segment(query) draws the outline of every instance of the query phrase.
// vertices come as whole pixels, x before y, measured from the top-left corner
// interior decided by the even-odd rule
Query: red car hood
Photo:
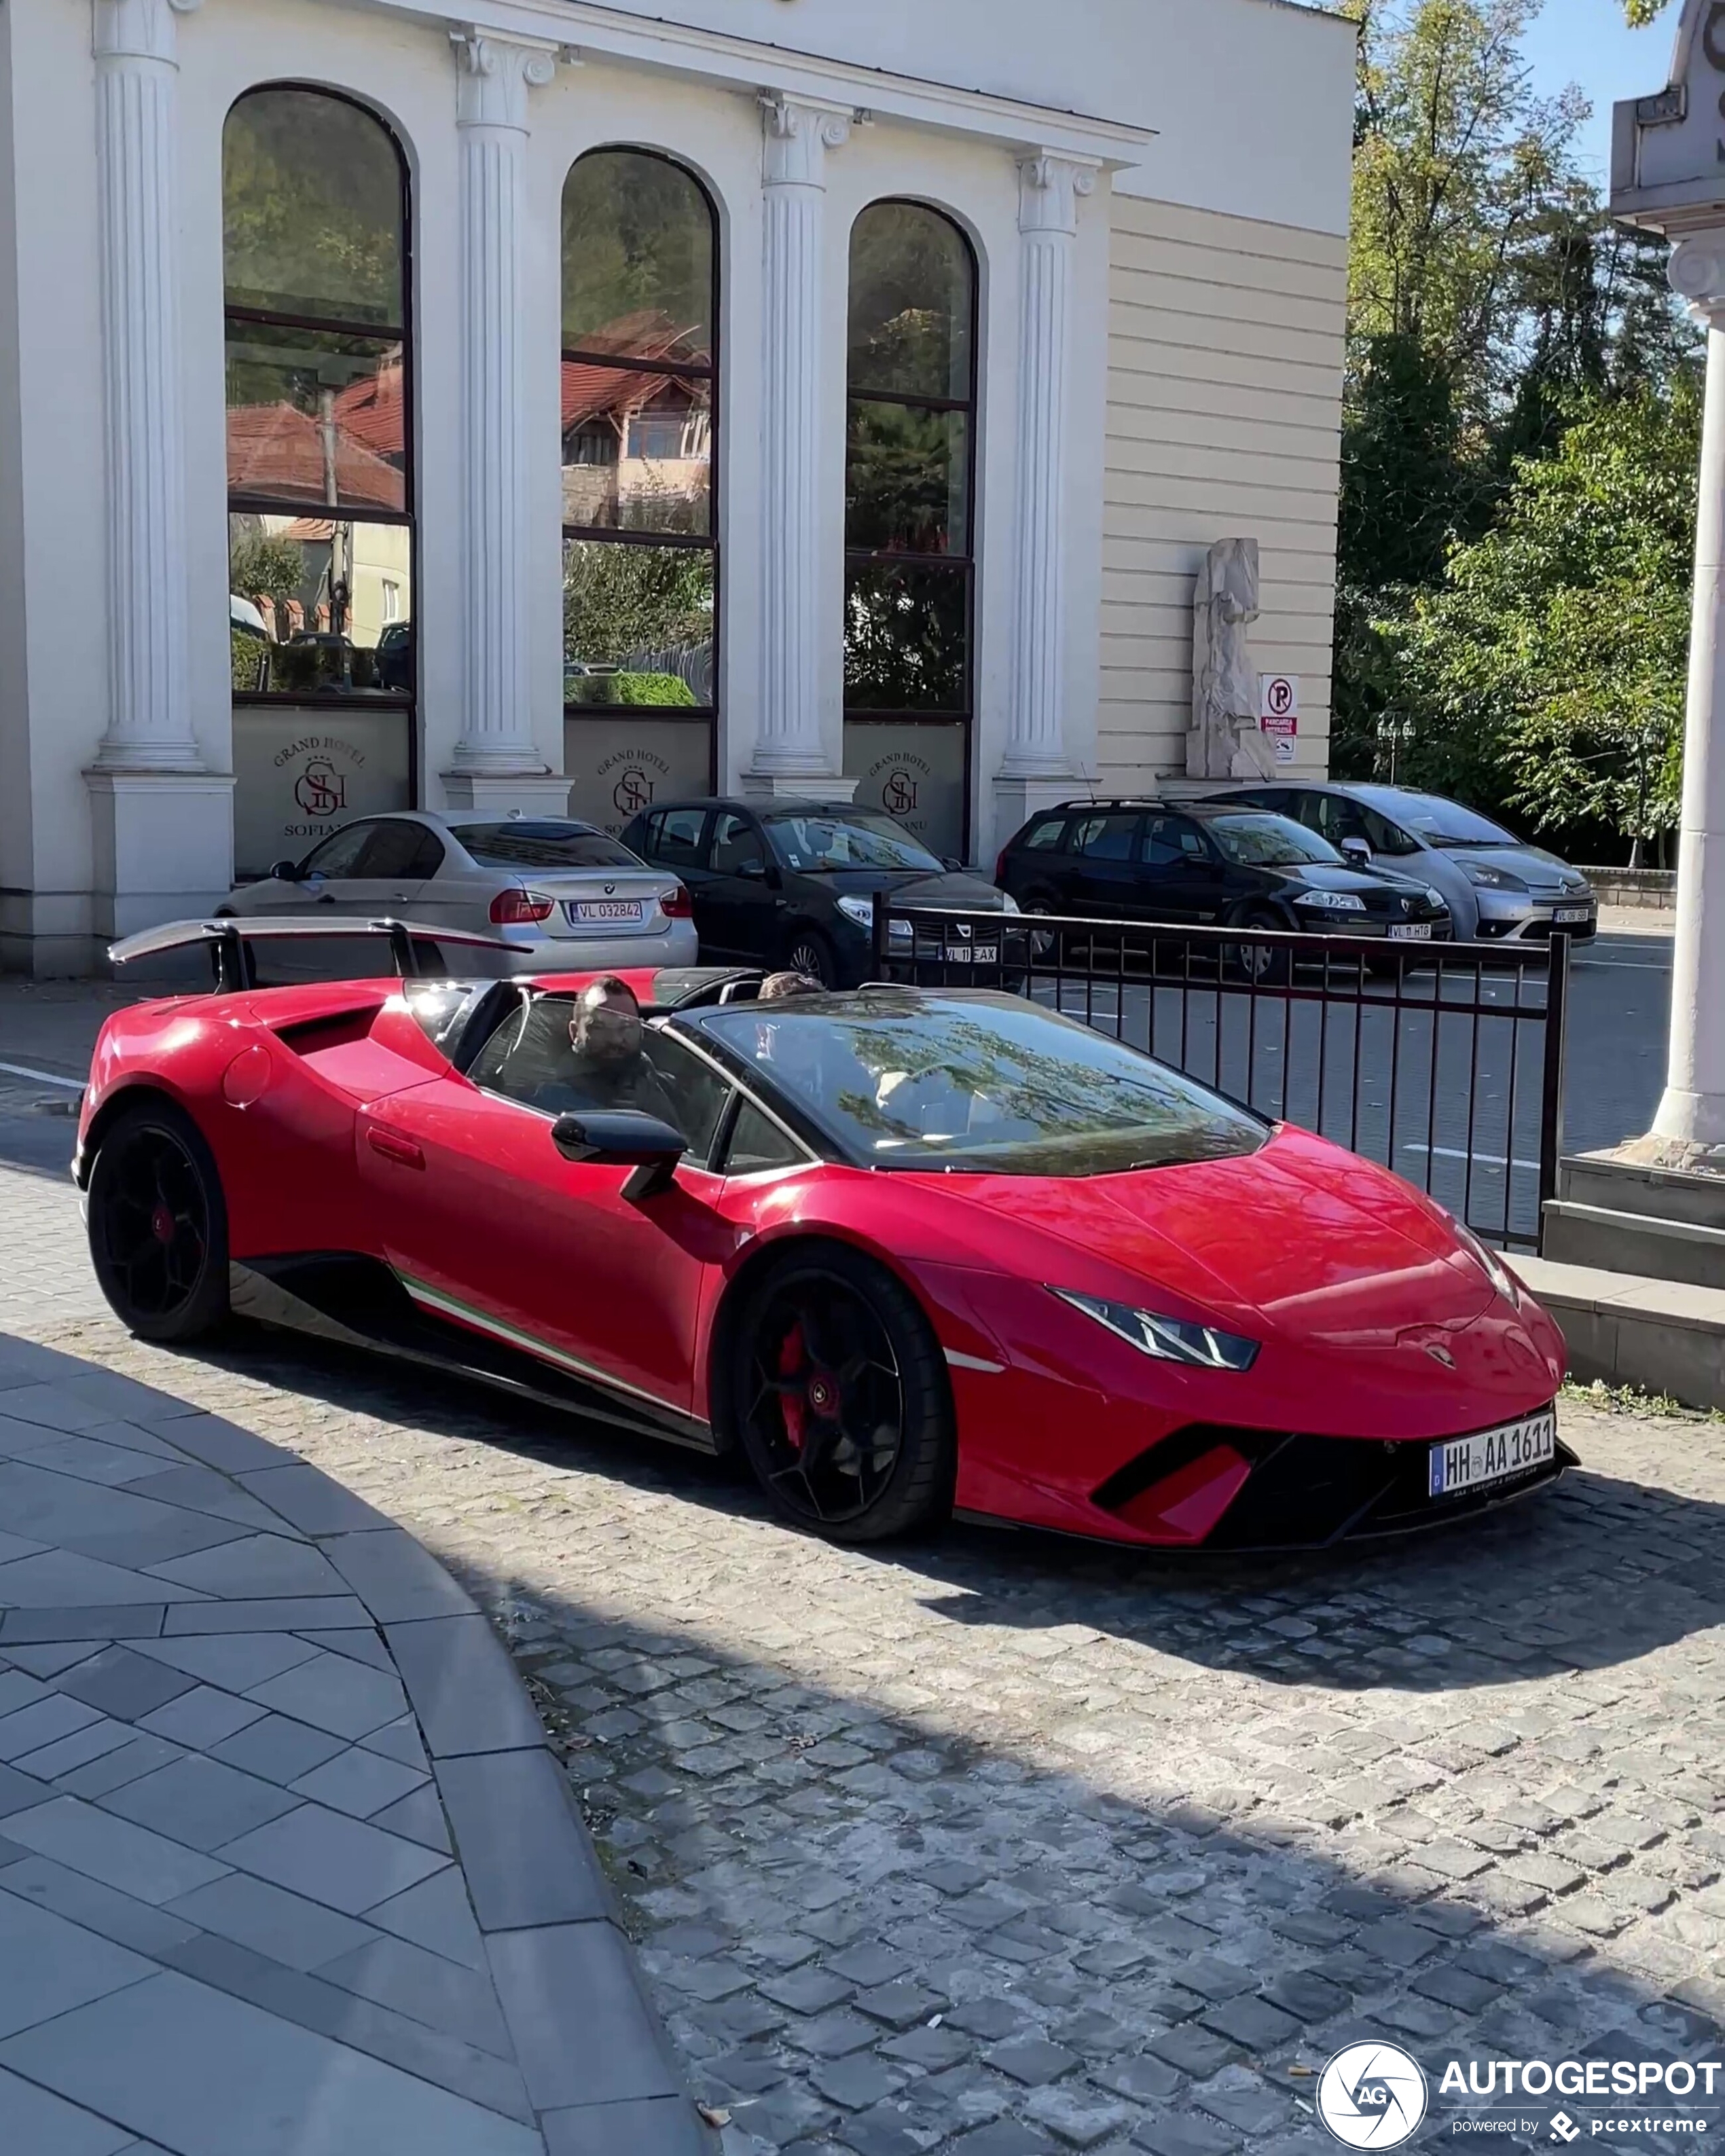
[[[1336,1347],[1390,1347],[1411,1327],[1453,1332],[1471,1325],[1493,1306],[1496,1291],[1435,1209],[1399,1178],[1309,1134],[1285,1126],[1254,1156],[1090,1178],[942,1178],[947,1193],[1081,1254],[1048,1283],[1134,1301],[1154,1287],[1260,1339],[1271,1333]],[[1107,1283],[1102,1272],[1132,1276]]]

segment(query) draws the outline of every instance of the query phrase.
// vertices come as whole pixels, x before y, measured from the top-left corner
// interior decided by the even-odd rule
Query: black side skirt
[[[251,1259],[229,1264],[230,1302],[235,1315],[443,1371],[567,1413],[589,1418],[712,1455],[721,1450],[709,1424],[560,1368],[528,1353],[425,1312],[414,1303],[389,1267],[373,1259],[341,1252]]]

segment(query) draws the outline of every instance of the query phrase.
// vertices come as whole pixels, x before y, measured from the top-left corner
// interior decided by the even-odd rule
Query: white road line
[[[71,1080],[60,1075],[31,1067],[0,1061],[0,1073],[30,1080],[58,1086],[80,1094],[85,1089],[84,1081]]]
[[[1410,1152],[1430,1154],[1434,1157],[1465,1160],[1471,1158],[1478,1165],[1511,1165],[1518,1169],[1538,1172],[1541,1163],[1481,1153],[1469,1154],[1466,1149],[1445,1147],[1431,1147],[1422,1143],[1404,1142],[1399,1149]]]
[[[1670,963],[1662,964],[1636,960],[1580,958],[1572,961],[1572,970],[1588,969],[1644,970],[1668,974],[1673,970]]]

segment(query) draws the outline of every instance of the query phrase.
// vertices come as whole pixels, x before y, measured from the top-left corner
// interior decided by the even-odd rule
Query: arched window
[[[223,134],[224,284],[231,650],[235,706],[236,861],[243,874],[309,853],[313,844],[359,812],[411,804],[414,794],[413,506],[408,175],[398,143],[380,118],[347,97],[305,85],[273,85],[247,93],[229,110]]]
[[[846,516],[845,652],[846,773],[860,780],[856,798],[887,808],[941,855],[967,853],[970,722],[973,711],[977,273],[970,244],[950,218],[918,203],[884,200],[863,211],[853,228],[850,258]]]
[[[570,170],[563,195],[562,396],[566,754],[573,810],[617,831],[656,794],[707,791],[712,783],[718,613],[716,497],[717,254],[715,211],[700,182],[680,166],[649,151],[609,148],[586,155]]]

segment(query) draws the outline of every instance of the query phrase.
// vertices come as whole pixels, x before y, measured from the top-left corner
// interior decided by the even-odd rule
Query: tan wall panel
[[[1223,536],[1256,536],[1262,550],[1264,612],[1252,634],[1260,666],[1301,675],[1300,770],[1324,769],[1329,720],[1347,249],[1343,239],[1117,195],[1113,218],[1098,783],[1107,790],[1132,790],[1183,771],[1190,706],[1191,601],[1194,576],[1207,546]]]

